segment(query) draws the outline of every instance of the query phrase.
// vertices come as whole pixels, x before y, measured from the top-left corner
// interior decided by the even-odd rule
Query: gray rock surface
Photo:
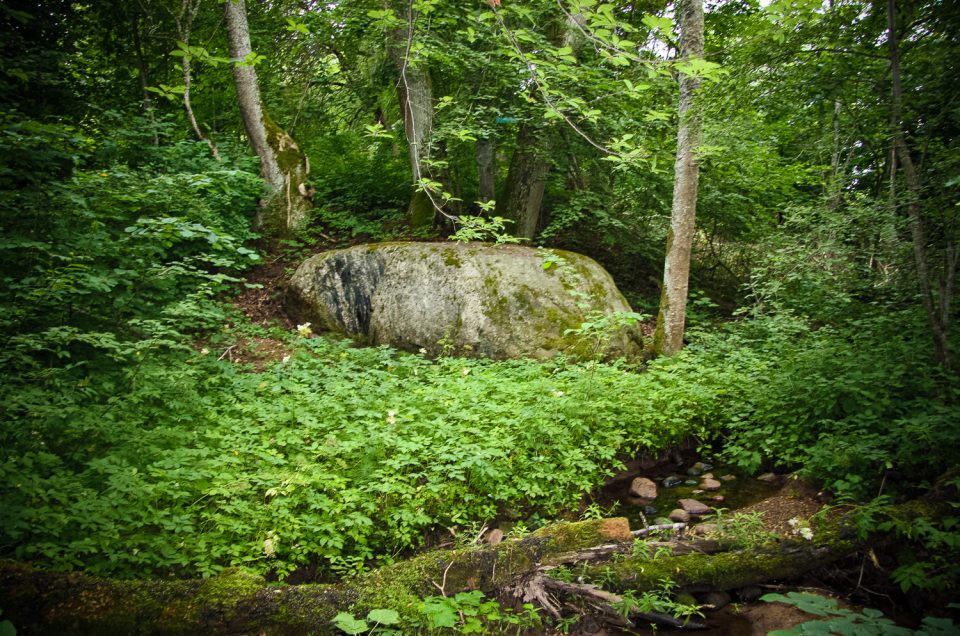
[[[423,349],[430,355],[445,353],[501,359],[522,357],[547,358],[561,351],[586,356],[602,355],[610,357],[639,354],[642,348],[638,328],[619,330],[602,349],[593,339],[580,338],[565,331],[581,327],[593,310],[605,314],[631,310],[607,272],[594,261],[577,253],[553,250],[566,261],[566,266],[543,269],[544,257],[528,247],[451,243],[384,243],[357,246],[318,254],[303,262],[289,281],[285,307],[297,322],[310,322],[315,330],[342,333],[363,344],[388,345],[411,351]]]

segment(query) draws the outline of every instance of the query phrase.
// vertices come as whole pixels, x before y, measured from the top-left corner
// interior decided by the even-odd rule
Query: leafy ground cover
[[[78,403],[33,411],[28,425],[5,433],[2,477],[6,510],[1,529],[15,557],[124,576],[213,573],[226,566],[240,565],[283,574],[321,559],[343,572],[360,566],[371,558],[385,559],[419,543],[431,529],[487,520],[502,515],[545,517],[570,510],[617,465],[617,455],[643,448],[663,448],[701,430],[691,421],[664,422],[642,385],[650,380],[617,366],[442,359],[435,362],[387,349],[360,349],[318,338],[298,339],[294,355],[261,373],[248,373],[205,352],[147,360],[125,374],[124,389],[101,404]]]

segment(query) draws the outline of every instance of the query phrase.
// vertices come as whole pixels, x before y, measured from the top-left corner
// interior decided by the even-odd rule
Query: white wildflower
[[[396,422],[396,417],[397,413],[391,410],[386,413],[388,414],[387,415],[386,420],[388,424],[395,424]]]
[[[558,390],[553,393],[555,397],[563,397],[564,395],[564,391],[560,390]]]
[[[210,351],[207,347],[203,347],[200,352],[202,356],[203,355],[207,355],[211,352]]]
[[[471,370],[470,368],[464,368],[462,371],[462,376],[466,376],[470,374]]]
[[[275,531],[268,531],[266,537],[263,542],[263,548],[264,554],[268,557],[273,557],[276,552],[276,546],[278,542],[278,538],[274,532]]]
[[[286,364],[290,359],[290,355],[285,355],[281,360],[283,364]]]
[[[799,530],[800,536],[807,540],[812,540],[814,535],[812,529],[808,527],[804,527]]]
[[[304,338],[308,338],[312,335],[311,324],[310,322],[306,322],[306,323],[298,325],[296,329],[299,335]]]
[[[422,347],[418,350],[421,355],[426,355],[427,353],[427,349]]]

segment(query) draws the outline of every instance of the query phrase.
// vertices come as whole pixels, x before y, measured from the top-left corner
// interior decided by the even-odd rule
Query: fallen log
[[[335,633],[330,621],[339,612],[386,608],[411,612],[425,596],[477,589],[487,591],[502,588],[550,557],[614,541],[632,541],[627,519],[617,518],[551,525],[519,540],[488,546],[433,551],[332,585],[270,585],[261,577],[233,570],[205,580],[121,580],[97,578],[82,574],[44,571],[13,562],[0,563],[0,610],[24,634],[234,634],[238,633],[275,634]]]
[[[261,577],[233,570],[211,579],[126,581],[91,577],[83,574],[42,571],[15,562],[0,562],[0,610],[22,633],[35,634],[264,634],[336,633],[330,621],[341,610],[361,614],[371,609],[389,608],[412,616],[425,596],[479,590],[488,593],[512,591],[518,597],[530,596],[550,613],[558,614],[561,603],[554,597],[566,594],[586,598],[599,614],[614,621],[611,603],[617,603],[618,589],[642,593],[662,589],[665,578],[684,591],[729,590],[774,580],[790,579],[853,553],[862,547],[848,520],[841,518],[822,523],[812,540],[797,539],[750,550],[729,551],[730,547],[714,542],[659,542],[644,550],[631,550],[633,539],[626,519],[618,518],[551,525],[521,539],[455,550],[437,550],[333,584],[270,585]],[[586,560],[578,571],[580,578],[573,587],[545,580],[551,568]],[[579,586],[603,580],[609,591]],[[897,513],[909,517],[920,511],[902,505]],[[620,553],[601,566],[591,562]],[[528,582],[535,581],[539,592],[531,593]],[[671,549],[667,556],[655,547]]]

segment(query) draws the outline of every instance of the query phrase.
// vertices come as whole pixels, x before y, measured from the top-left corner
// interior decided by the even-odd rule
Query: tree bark
[[[540,212],[550,167],[548,129],[531,123],[522,123],[519,128],[516,148],[513,154],[502,198],[498,202],[498,214],[515,222],[514,232],[516,236],[528,239],[534,238],[540,221]]]
[[[551,165],[550,157],[551,149],[548,127],[524,121],[519,127],[515,151],[512,157],[502,199],[498,204],[497,208],[500,215],[515,222],[514,233],[520,238],[533,239],[540,225],[542,203]],[[578,56],[582,40],[578,26],[582,26],[584,19],[582,13],[575,13],[556,23],[549,38],[554,44],[569,47],[574,56]]]
[[[671,223],[667,239],[663,284],[654,339],[654,352],[660,355],[673,355],[682,349],[689,282],[690,262],[695,225],[699,172],[696,153],[701,142],[702,116],[695,103],[695,97],[702,81],[694,76],[680,75],[679,123]],[[680,44],[680,59],[702,58],[704,49],[704,21],[702,0],[679,0],[678,5],[678,17],[681,31]]]
[[[392,8],[404,21],[404,27],[390,31],[387,35],[387,45],[388,53],[399,73],[397,93],[403,116],[405,136],[407,141],[412,178],[415,189],[407,209],[407,222],[412,227],[430,227],[441,205],[442,195],[423,188],[423,180],[438,181],[431,178],[427,162],[430,158],[430,146],[433,129],[433,115],[432,80],[425,61],[412,59],[410,51],[414,36],[416,15],[411,3],[398,4],[395,0],[387,1],[387,8]]]
[[[191,59],[190,55],[183,55],[181,59],[182,76],[184,85],[183,100],[184,109],[196,138],[206,143],[216,161],[221,161],[219,151],[213,140],[201,130],[192,107],[190,95],[192,78]],[[183,0],[180,13],[176,17],[176,22],[179,40],[189,46],[193,23],[200,6],[200,0]]]
[[[892,154],[902,170],[906,187],[914,261],[921,298],[931,332],[936,356],[941,366],[946,370],[952,369],[948,338],[950,317],[950,307],[955,281],[957,261],[957,248],[949,236],[944,251],[944,260],[937,297],[934,297],[932,278],[928,262],[927,238],[924,218],[920,200],[921,184],[906,141],[902,119],[902,90],[898,34],[896,16],[897,7],[896,0],[887,0],[888,26],[887,34],[891,75],[891,100]]]
[[[133,41],[137,62],[138,76],[141,92],[142,111],[154,126],[153,133],[153,142],[154,146],[159,146],[159,136],[155,126],[155,119],[152,101],[148,87],[150,82],[149,81],[148,71],[143,50],[142,41],[140,33],[140,17],[139,13],[135,13],[132,19],[132,33]]]
[[[253,65],[243,63],[252,52],[244,0],[226,0],[224,5],[230,52],[239,107],[249,142],[261,161],[261,173],[271,192],[263,203],[255,224],[280,235],[286,235],[306,225],[311,207],[312,189],[308,186],[309,160],[290,135],[276,125],[270,118],[262,102],[256,70]]]
[[[478,173],[478,198],[481,203],[485,203],[496,200],[496,173],[495,146],[493,138],[482,138],[477,140],[476,145],[476,154]]]

